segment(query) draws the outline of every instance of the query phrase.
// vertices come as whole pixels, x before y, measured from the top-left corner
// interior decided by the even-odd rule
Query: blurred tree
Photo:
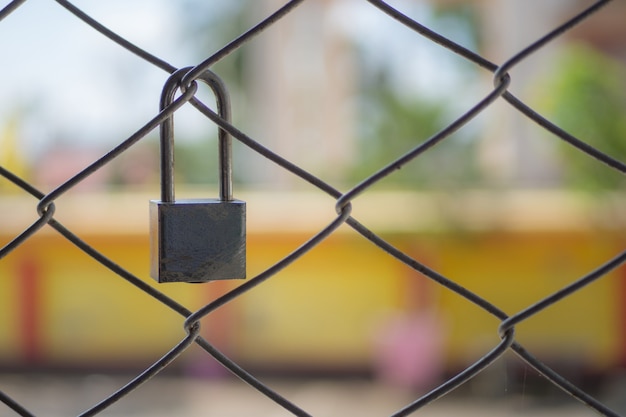
[[[409,98],[393,89],[386,74],[383,69],[376,82],[368,83],[361,92],[365,96],[361,101],[359,131],[359,163],[353,167],[352,175],[354,180],[359,180],[369,175],[413,149],[447,125],[452,119],[445,103],[431,98],[422,98],[416,94]],[[462,187],[472,183],[477,183],[479,178],[475,155],[475,142],[470,136],[456,134],[447,138],[385,179],[385,184],[408,188],[447,188]]]
[[[458,116],[457,106],[466,92],[453,86],[471,86],[479,80],[476,65],[457,57],[440,47],[431,45],[427,42],[419,47],[429,49],[422,54],[422,70],[443,72],[442,78],[447,78],[447,90],[443,89],[435,93],[408,85],[401,85],[397,66],[407,66],[410,51],[420,54],[418,47],[419,35],[413,33],[412,42],[403,49],[395,52],[403,55],[400,61],[384,53],[373,60],[368,56],[367,45],[359,45],[357,49],[361,58],[360,67],[358,139],[359,160],[352,170],[351,180],[360,180],[400,157],[414,148],[442,129]],[[458,188],[480,184],[481,178],[476,156],[476,131],[466,128],[447,138],[385,179],[385,184],[405,188]],[[478,19],[475,8],[461,5],[433,6],[420,11],[428,26],[470,49],[476,50],[480,41]],[[408,79],[419,77],[421,73],[413,73]]]
[[[200,59],[206,58],[243,33],[249,26],[249,16],[250,0],[231,0],[227,2],[216,0],[203,1],[195,0],[182,0],[179,5],[181,17],[185,23],[184,29],[181,33],[184,40],[193,47],[192,55]],[[235,88],[240,87],[244,80],[243,72],[245,57],[244,48],[235,51],[226,59],[220,60],[215,66],[215,70],[227,83]]]
[[[626,161],[626,67],[593,48],[580,44],[566,46],[557,62],[556,69],[541,90],[539,106],[552,121],[571,134],[622,162]],[[563,163],[565,184],[572,187],[593,191],[616,189],[626,184],[623,175],[565,143],[561,142],[557,147]]]

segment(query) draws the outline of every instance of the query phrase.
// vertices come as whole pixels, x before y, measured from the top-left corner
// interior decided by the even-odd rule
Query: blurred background
[[[352,203],[354,217],[418,261],[460,284],[513,315],[597,268],[624,249],[623,176],[562,142],[500,100],[443,142],[375,185]],[[492,74],[398,24],[364,1],[309,1],[214,66],[231,93],[234,124],[258,142],[344,192],[444,128],[492,91]],[[498,343],[497,319],[373,246],[346,226],[272,279],[203,319],[203,335],[248,370],[275,378],[340,378],[421,395],[480,358]],[[168,74],[125,51],[52,2],[28,2],[0,23],[0,53],[5,59],[0,107],[0,165],[48,193],[131,135],[158,112],[159,94]],[[20,393],[22,373],[71,373],[79,385],[145,369],[184,336],[181,317],[123,281],[47,227],[0,261],[0,363],[8,385]],[[510,91],[563,129],[622,162],[626,155],[626,51],[625,4],[615,2],[513,68]],[[617,405],[626,363],[626,269],[622,268],[517,326],[517,341],[579,386]],[[149,283],[148,200],[159,198],[159,132],[155,131],[57,200],[55,217],[107,257]],[[177,67],[196,65],[283,4],[277,0],[74,2],[79,8],[123,37]],[[248,201],[248,277],[253,277],[279,261],[335,218],[332,198],[234,140],[235,197]],[[434,30],[499,65],[590,3],[582,1],[417,1],[389,3]],[[177,195],[216,196],[216,127],[189,105],[175,113]],[[460,391],[475,398],[535,398],[573,402],[511,354],[504,356]],[[35,200],[7,181],[0,179],[0,241],[3,246],[38,218]],[[206,383],[229,376],[200,349],[190,349],[166,371],[175,376],[193,376]],[[200,286],[169,284],[158,288],[193,310],[240,284],[216,282]],[[211,106],[215,98],[201,86],[199,96]]]

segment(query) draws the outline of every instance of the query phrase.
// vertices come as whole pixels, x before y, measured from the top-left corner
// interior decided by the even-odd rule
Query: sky
[[[169,74],[154,67],[116,45],[84,24],[55,2],[38,0],[27,2],[0,23],[0,52],[4,62],[2,73],[4,80],[0,85],[0,124],[19,114],[24,144],[31,151],[44,148],[49,141],[70,140],[88,144],[93,142],[112,143],[121,141],[118,135],[128,136],[158,112],[159,89]],[[185,52],[176,48],[168,33],[177,34],[176,20],[168,17],[173,12],[166,1],[156,0],[125,1],[109,0],[105,2],[76,2],[77,6],[123,36],[175,65],[183,60]]]

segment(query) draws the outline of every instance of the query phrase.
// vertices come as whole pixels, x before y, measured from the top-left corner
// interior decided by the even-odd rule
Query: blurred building
[[[329,180],[341,178],[344,169],[353,155],[353,117],[351,103],[356,73],[351,50],[335,23],[331,18],[333,1],[327,0],[322,2],[306,2],[276,25],[270,28],[255,40],[248,76],[251,81],[251,94],[254,112],[251,116],[254,128],[253,137],[272,150],[300,166]],[[250,158],[249,163],[253,165],[263,164],[252,169],[254,176],[251,182],[273,184],[282,187],[288,187],[300,181],[282,169],[255,158]],[[277,0],[254,1],[255,22],[277,10],[284,2]]]

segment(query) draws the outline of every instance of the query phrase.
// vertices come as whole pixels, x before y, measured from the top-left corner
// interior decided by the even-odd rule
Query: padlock
[[[219,199],[197,199],[175,200],[174,189],[174,131],[172,115],[160,124],[161,170],[161,201],[150,200],[150,232],[151,276],[160,283],[169,282],[201,282],[230,279],[243,279],[246,275],[246,203],[232,198],[232,160],[231,139],[227,132],[220,128],[218,132],[219,158]],[[207,70],[198,79],[209,85],[213,91],[217,101],[217,111],[223,119],[230,121],[230,106],[227,91],[222,81],[212,72]],[[191,68],[184,68],[176,72],[167,80],[162,93],[160,106],[162,110],[172,103],[183,77]]]

